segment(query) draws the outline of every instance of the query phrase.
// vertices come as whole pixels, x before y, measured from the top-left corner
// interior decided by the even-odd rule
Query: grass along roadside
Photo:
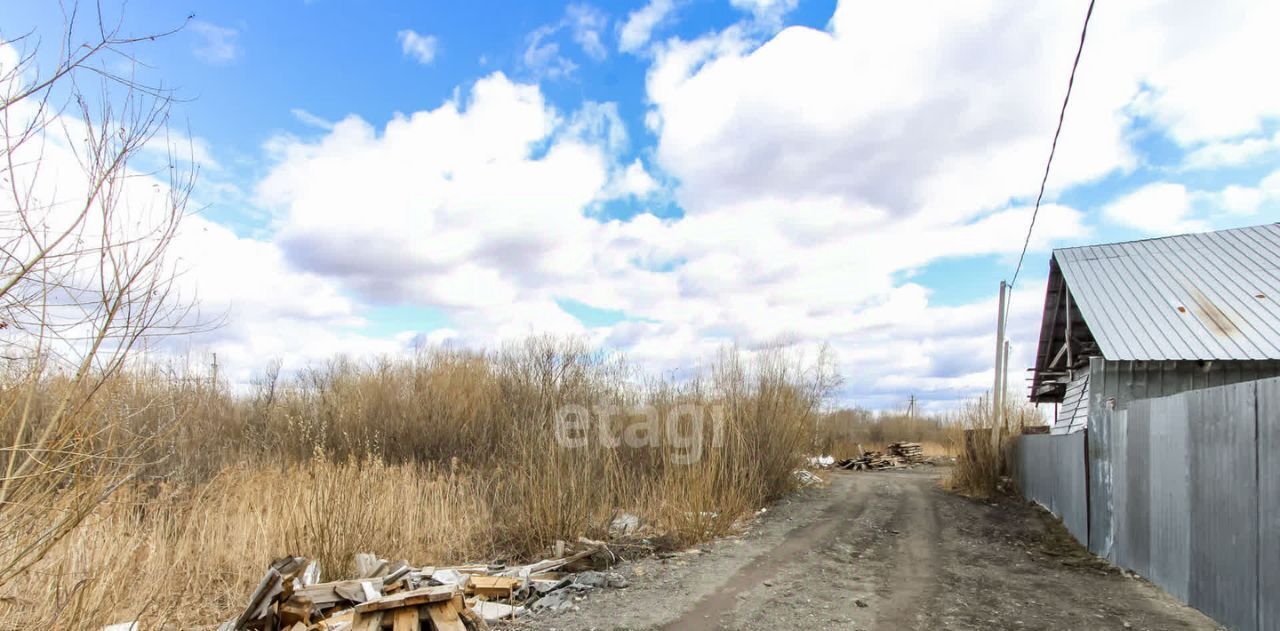
[[[137,437],[128,449],[110,444],[83,448],[130,469],[128,482],[112,490],[28,569],[0,585],[0,627],[92,628],[105,623],[137,619],[148,629],[163,621],[191,627],[221,621],[242,604],[266,562],[287,552],[319,559],[326,576],[345,577],[355,551],[436,564],[536,556],[557,539],[602,538],[619,510],[638,514],[678,546],[726,533],[739,518],[794,487],[793,471],[813,444],[817,414],[832,381],[824,357],[807,361],[780,348],[748,354],[726,349],[700,376],[678,383],[639,376],[622,358],[598,353],[572,342],[539,339],[491,353],[429,351],[409,360],[387,360],[368,365],[341,361],[288,378],[268,373],[252,391],[234,396],[226,388],[151,368],[127,371],[109,381],[97,397],[104,404],[82,420],[69,444],[89,442],[103,434],[88,427],[110,427],[115,435]],[[582,446],[564,447],[556,412],[567,405],[618,411],[608,432],[590,424],[577,436]],[[82,499],[77,486],[98,484],[91,466],[23,500],[54,506]],[[34,529],[5,528],[0,553],[12,555],[39,533]],[[4,444],[23,445],[25,439],[6,418]],[[3,390],[10,415],[22,390],[17,383]],[[56,397],[59,383],[53,379],[35,385]],[[27,432],[43,431],[38,413]],[[704,423],[695,422],[692,409],[705,413]]]
[[[1013,471],[1013,448],[1024,427],[1046,423],[1044,415],[1034,404],[1013,396],[1006,396],[1002,423],[993,437],[992,429],[995,424],[990,406],[985,399],[971,401],[960,408],[950,420],[949,426],[953,444],[957,446],[956,461],[950,475],[943,483],[946,488],[960,494],[979,497],[989,497],[1001,491],[1003,481],[1009,479]]]

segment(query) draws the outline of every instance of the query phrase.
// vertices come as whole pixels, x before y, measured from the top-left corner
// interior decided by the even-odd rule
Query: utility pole
[[[1004,397],[1006,397],[1008,392],[1008,375],[1009,373],[1008,366],[1010,350],[1010,341],[1006,339],[1004,343],[1002,367],[1002,377],[1001,398],[1002,404],[1001,413],[1002,427],[1007,426],[1009,419],[1003,418],[1003,409]]]
[[[217,388],[218,372],[217,356],[216,352],[212,354],[211,377],[211,384],[215,390]]]
[[[1006,370],[1004,365],[1005,347],[1005,314],[1007,294],[1007,283],[1002,280],[1000,286],[996,335],[995,362],[995,370],[991,404],[992,402],[992,449],[999,449],[999,434],[1003,411],[1003,390]]]
[[[909,398],[909,406],[907,416],[910,418],[914,418],[915,402],[915,397],[913,393]]]

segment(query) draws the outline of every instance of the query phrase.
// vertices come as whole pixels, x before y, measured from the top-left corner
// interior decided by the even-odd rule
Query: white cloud
[[[932,364],[959,364],[988,337],[990,310],[979,309],[983,327],[960,328],[953,309],[930,306],[928,291],[900,282],[900,275],[952,256],[1001,255],[1012,270],[1030,212],[1008,201],[1034,199],[1084,17],[1079,5],[983,3],[840,3],[827,31],[793,26],[762,42],[745,24],[687,41],[676,39],[657,45],[646,85],[652,108],[647,126],[659,136],[655,165],[679,184],[674,194],[686,217],[667,226],[662,239],[668,260],[678,260],[676,299],[659,298],[634,308],[656,321],[688,323],[697,339],[719,334],[753,341],[784,334],[832,342],[850,371],[873,364],[900,380],[929,379]],[[1093,22],[1049,184],[1049,202],[1066,187],[1138,167],[1129,132],[1141,117],[1195,148],[1257,130],[1268,106],[1239,108],[1229,84],[1254,94],[1257,73],[1247,69],[1276,54],[1248,56],[1226,63],[1240,44],[1227,35],[1242,30],[1255,51],[1278,47],[1260,28],[1239,28],[1249,18],[1236,9],[1218,12],[1187,2],[1184,10],[1124,3]],[[1109,220],[1152,233],[1201,229],[1209,225],[1196,211],[1201,199],[1184,188],[1157,186],[1120,200],[1104,214]],[[1052,205],[1042,208],[1027,265],[1033,278],[1047,246],[1090,234],[1079,211]],[[1221,92],[1202,94],[1184,43],[1201,27],[1212,27]],[[938,387],[979,387],[990,380],[988,352],[965,369],[941,370]],[[1043,291],[1024,282],[1027,339],[1033,340]],[[918,316],[938,323],[923,343],[905,329]],[[903,389],[854,377],[854,388]],[[1247,195],[1232,192],[1238,206],[1247,206]],[[1222,114],[1233,122],[1204,122]]]
[[[334,126],[333,122],[316,115],[302,108],[293,108],[289,111],[298,121],[308,126],[313,127],[327,131],[331,131]]]
[[[1187,154],[1183,160],[1183,167],[1190,170],[1197,169],[1209,169],[1236,166],[1244,164],[1257,159],[1280,148],[1280,132],[1271,137],[1250,137],[1209,142],[1196,148]]]
[[[1109,202],[1103,209],[1104,216],[1113,223],[1155,235],[1175,234],[1239,226],[1241,219],[1256,215],[1265,208],[1280,206],[1280,169],[1262,178],[1254,186],[1231,184],[1217,190],[1191,190],[1181,183],[1171,182],[1158,182],[1149,184]]]
[[[356,303],[343,295],[336,281],[289,266],[280,247],[269,240],[242,237],[196,212],[209,200],[193,198],[167,250],[167,258],[155,268],[174,272],[173,304],[180,305],[194,301],[199,311],[178,322],[175,315],[158,320],[161,327],[174,324],[206,326],[222,322],[222,326],[187,337],[164,337],[148,340],[152,349],[180,362],[188,349],[217,352],[232,382],[246,383],[252,373],[273,357],[284,357],[291,369],[307,361],[319,361],[339,352],[359,355],[398,351],[400,344],[392,340],[370,338],[351,332],[363,323]],[[13,124],[35,115],[50,117],[49,133],[20,146],[12,157],[19,166],[9,177],[38,203],[26,206],[26,219],[36,225],[67,226],[69,211],[87,197],[89,180],[81,161],[84,149],[75,143],[86,135],[81,119],[39,114],[30,102],[19,102],[7,112]],[[120,243],[133,242],[133,249],[148,247],[170,206],[169,168],[153,169],[144,163],[150,156],[144,151],[128,164],[128,177],[112,183],[113,233]],[[19,215],[12,195],[0,199],[0,232],[15,237],[13,222]],[[96,278],[100,261],[81,257],[76,264],[85,275],[77,282]],[[99,242],[103,225],[89,221],[76,236],[88,242]],[[7,47],[0,46],[0,60],[6,59]]]
[[[526,45],[522,58],[523,66],[540,78],[557,79],[572,75],[579,65],[563,51],[559,39],[563,31],[568,30],[573,40],[590,59],[599,62],[607,57],[607,50],[603,42],[603,32],[608,28],[608,17],[598,9],[585,3],[567,5],[565,14],[558,22],[541,26],[529,33],[526,38]]]
[[[1276,170],[1263,178],[1260,183],[1259,187],[1265,196],[1271,198],[1280,198],[1280,170]]]
[[[279,213],[279,239],[293,264],[337,280],[363,300],[429,305],[451,314],[451,338],[474,344],[542,330],[578,332],[627,351],[649,367],[684,368],[725,342],[753,348],[781,338],[807,345],[830,339],[857,391],[888,393],[898,385],[862,369],[883,364],[900,377],[916,376],[940,397],[957,398],[990,379],[980,360],[955,351],[987,344],[990,310],[931,307],[928,291],[899,278],[948,257],[999,255],[1013,268],[1031,209],[1007,204],[1010,178],[963,164],[976,159],[997,169],[1042,157],[1049,134],[1034,138],[1028,123],[991,145],[982,134],[1003,120],[999,107],[1018,101],[987,99],[964,120],[938,121],[931,135],[909,130],[877,131],[893,102],[870,116],[859,109],[862,100],[835,82],[789,49],[820,32],[790,29],[757,50],[740,28],[716,36],[660,46],[646,87],[661,124],[656,166],[681,184],[674,194],[686,215],[664,220],[644,213],[626,221],[597,218],[598,200],[627,196],[646,201],[660,192],[646,163],[626,155],[627,139],[615,105],[591,103],[566,114],[549,106],[536,86],[518,84],[497,73],[478,82],[471,93],[435,109],[397,118],[381,129],[351,117],[318,142],[287,141],[280,162],[259,187],[259,199]],[[1049,202],[1041,211],[1032,256],[1056,242],[1089,234],[1079,211]],[[589,331],[555,303],[560,298],[626,313],[629,320]],[[918,69],[918,85],[902,82],[895,93],[906,99],[937,79]],[[958,79],[941,107],[971,95]],[[926,113],[906,109],[911,121],[926,120]],[[897,136],[917,145],[897,146]]]
[[[1230,185],[1223,189],[1218,196],[1217,200],[1222,209],[1230,214],[1249,215],[1256,213],[1266,197],[1261,190],[1237,185]]]
[[[1107,219],[1116,224],[1140,230],[1153,235],[1165,235],[1208,230],[1208,225],[1202,221],[1189,219],[1192,212],[1192,196],[1182,184],[1162,182],[1147,185],[1108,203],[1103,210]]]
[[[619,29],[619,50],[623,52],[637,52],[648,44],[655,29],[672,15],[676,7],[674,0],[650,0],[644,6],[630,13]]]
[[[758,20],[767,24],[779,24],[784,16],[798,6],[799,0],[730,0],[730,4],[736,8],[750,13]]]
[[[644,198],[658,189],[659,185],[655,179],[649,174],[640,160],[636,159],[621,172],[610,186],[610,197],[632,196],[638,198]]]
[[[303,357],[361,346],[395,349],[402,340],[365,340],[359,333],[362,305],[407,304],[443,309],[452,323],[418,338],[478,344],[545,331],[576,334],[622,349],[649,368],[686,368],[728,341],[753,349],[778,339],[793,339],[801,349],[830,341],[852,392],[868,405],[889,406],[909,391],[937,402],[961,399],[990,387],[995,285],[1001,268],[1011,271],[1019,253],[1079,33],[1083,7],[1058,3],[841,3],[826,31],[792,26],[771,37],[749,18],[716,34],[651,44],[652,34],[674,11],[675,3],[655,0],[632,12],[618,30],[620,50],[653,53],[646,80],[647,126],[657,137],[657,147],[632,149],[616,104],[588,102],[566,110],[551,106],[539,87],[492,73],[441,106],[376,122],[348,116],[311,141],[281,135],[270,146],[276,161],[256,190],[256,200],[273,213],[271,240],[249,241],[218,232],[186,251],[233,252],[237,262],[208,283],[215,303],[236,305],[243,317],[217,342],[249,359],[295,344]],[[1053,172],[1012,307],[1013,365],[1030,363],[1039,322],[1047,248],[1092,236],[1087,215],[1054,200],[1063,188],[1139,167],[1130,135],[1137,122],[1166,133],[1189,150],[1189,169],[1235,164],[1267,154],[1264,120],[1280,114],[1258,69],[1279,52],[1257,16],[1229,7],[1188,2],[1169,7],[1120,3],[1095,16]],[[1174,181],[1151,184],[1106,204],[1101,219],[1154,234],[1191,230],[1263,210],[1280,198],[1280,173],[1257,183],[1199,192]],[[522,61],[539,78],[570,75],[582,59],[603,59],[607,17],[577,4],[560,21],[531,32]],[[924,287],[911,279],[965,257],[993,259],[992,295],[968,304],[940,306],[945,286]],[[601,205],[622,197],[632,206],[672,202],[684,213],[669,219],[643,213],[624,221],[601,216]],[[588,329],[558,305],[562,299],[626,313],[626,321]],[[739,2],[758,21],[785,13],[794,2]],[[258,273],[240,289],[224,279]],[[1201,56],[1215,61],[1211,78]]]
[[[514,83],[500,73],[478,81],[464,100],[453,100],[436,109],[396,118],[380,131],[354,116],[338,123],[330,134],[314,143],[288,139],[281,149],[282,160],[258,187],[258,199],[280,215],[279,241],[296,265],[340,280],[366,300],[393,300],[441,307],[466,318],[462,333],[491,339],[495,332],[523,331],[538,324],[560,331],[577,322],[554,305],[555,286],[590,277],[593,247],[600,239],[601,224],[586,217],[586,209],[604,190],[613,167],[608,149],[609,124],[577,125],[548,106],[537,87]]]
[[[901,3],[874,5],[842,1],[826,31],[791,26],[757,47],[739,28],[663,46],[647,81],[655,109],[655,128],[661,130],[657,162],[682,181],[681,202],[693,209],[800,190],[851,197],[904,214],[930,209],[960,217],[1035,193],[1078,39],[1083,10],[1076,5],[1056,3],[1010,4],[993,2],[963,4]],[[1225,8],[1181,1],[1170,7],[1123,2],[1092,24],[1050,183],[1051,191],[1138,166],[1127,132],[1140,116],[1191,148],[1260,130],[1263,119],[1280,115],[1279,86],[1256,80],[1264,60],[1280,56],[1280,41],[1269,34],[1259,19],[1280,9],[1239,2]]]
[[[610,102],[604,103],[585,101],[566,123],[564,132],[586,143],[600,145],[611,155],[615,155],[626,149],[629,143],[626,127],[618,112],[617,104]]]
[[[1280,170],[1276,170],[1261,179],[1256,186],[1246,186],[1235,184],[1229,185],[1216,192],[1198,192],[1194,194],[1196,198],[1205,209],[1208,215],[1222,217],[1226,215],[1242,216],[1246,217],[1255,215],[1264,209],[1280,203]]]
[[[1183,145],[1234,138],[1260,131],[1263,121],[1280,113],[1280,85],[1272,81],[1259,81],[1266,61],[1280,57],[1280,43],[1270,26],[1280,21],[1280,4],[1237,1],[1208,4],[1186,0],[1168,3],[1125,3],[1108,36],[1119,39],[1103,62],[1131,68],[1143,81],[1141,96],[1135,103],[1135,111],[1149,116]],[[1125,42],[1131,55],[1128,60],[1112,55]],[[1129,29],[1131,34],[1123,41],[1120,29]]]
[[[404,346],[395,340],[370,338],[358,332],[363,324],[357,303],[341,294],[339,285],[331,279],[292,267],[278,245],[269,241],[238,237],[228,229],[198,216],[187,217],[172,249],[177,267],[185,271],[182,280],[185,295],[198,297],[200,308],[205,317],[222,317],[223,325],[180,342],[190,347],[217,352],[233,383],[247,383],[270,359],[281,358],[289,370],[325,361],[340,353],[359,358],[399,352]]]
[[[574,41],[579,44],[587,55],[597,61],[605,59],[608,53],[607,49],[602,40],[602,34],[607,29],[609,22],[608,17],[600,10],[590,5],[584,4],[572,4],[566,8],[566,18],[572,31]]]
[[[737,30],[664,47],[649,75],[648,90],[660,117],[659,164],[682,180],[681,202],[693,211],[752,198],[794,198],[797,194],[834,196],[885,209],[897,216],[928,210],[940,219],[956,221],[1004,204],[1010,197],[1034,195],[1061,96],[1040,88],[1046,76],[1064,74],[1075,48],[1067,36],[1041,40],[1042,11],[951,5],[930,8],[931,28],[919,29],[918,12],[907,5],[840,4],[831,33],[793,26],[756,48]],[[1125,119],[1079,95],[1055,167],[1054,183],[1079,182],[1134,162],[1123,136]],[[995,30],[1006,34],[999,39],[987,36]]]
[[[405,29],[397,32],[397,39],[400,43],[403,55],[410,57],[422,64],[428,65],[434,62],[438,51],[438,40],[436,36],[420,34],[411,29]]]
[[[578,68],[578,64],[561,54],[559,44],[548,39],[559,30],[554,27],[542,27],[530,33],[525,51],[523,55],[523,62],[526,67],[543,77],[554,79],[570,75]]]
[[[193,51],[197,58],[208,63],[218,65],[229,63],[239,58],[242,53],[238,43],[239,33],[236,29],[217,25],[201,20],[193,20],[188,24],[199,41],[194,45]]]

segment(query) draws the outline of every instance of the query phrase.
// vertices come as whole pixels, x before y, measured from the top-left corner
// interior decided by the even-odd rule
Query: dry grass
[[[243,603],[250,577],[260,576],[266,561],[288,550],[306,550],[334,575],[345,575],[352,553],[369,550],[391,558],[424,558],[452,562],[486,551],[481,542],[490,516],[473,479],[409,465],[388,465],[376,462],[316,462],[285,467],[234,467],[199,487],[174,487],[168,484],[133,485],[122,489],[81,524],[36,570],[14,585],[0,612],[5,628],[93,628],[86,621],[101,623],[140,618],[147,621],[174,620],[188,625],[215,621]]]
[[[883,450],[889,443],[905,441],[921,443],[926,456],[946,456],[955,455],[959,443],[955,442],[955,434],[950,426],[951,420],[937,416],[909,416],[898,414],[879,414],[857,408],[838,410],[824,415],[820,422],[818,432],[818,448],[822,453],[841,458],[859,457],[860,451]]]
[[[954,444],[959,446],[955,465],[945,484],[949,489],[966,495],[988,497],[1000,491],[1002,479],[1012,475],[1012,447],[1023,426],[1044,424],[1045,420],[1039,409],[1011,394],[1005,397],[1004,422],[993,439],[991,407],[985,399],[971,402],[955,413],[950,425]]]
[[[270,559],[289,552],[319,558],[327,577],[346,576],[352,554],[361,550],[426,564],[525,558],[542,554],[557,539],[602,538],[617,511],[635,511],[679,545],[724,533],[740,518],[793,488],[792,471],[812,447],[820,404],[832,382],[823,361],[807,362],[774,348],[751,356],[727,350],[704,376],[678,383],[643,378],[620,359],[568,342],[539,339],[491,353],[431,351],[412,359],[361,365],[341,360],[291,378],[267,375],[253,392],[235,397],[224,387],[168,371],[136,369],[114,378],[94,398],[101,406],[81,420],[110,428],[117,438],[94,447],[101,460],[128,468],[132,480],[98,502],[85,504],[82,488],[101,493],[104,480],[91,467],[40,488],[27,500],[46,503],[49,511],[84,510],[84,516],[26,569],[0,584],[0,628],[91,628],[110,622],[139,619],[150,629],[167,620],[189,628],[225,619],[240,605]],[[556,411],[569,404],[622,409],[610,436],[593,425],[572,435],[586,444],[568,449],[557,442]],[[13,518],[22,507],[0,504],[2,553],[10,555],[32,537],[32,521]],[[6,418],[7,442],[42,429],[38,413],[32,426],[17,436]],[[700,427],[688,414],[668,422],[675,410],[708,412]],[[612,437],[629,437],[643,446],[611,445]],[[54,395],[58,382],[39,383]]]

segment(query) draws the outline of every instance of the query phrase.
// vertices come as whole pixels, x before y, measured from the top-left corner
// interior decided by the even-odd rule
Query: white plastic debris
[[[802,469],[793,471],[793,475],[802,486],[812,486],[822,484],[823,482],[821,478],[811,472]]]
[[[809,466],[815,468],[829,468],[835,464],[835,457],[828,455],[810,457],[808,460]]]
[[[444,585],[464,585],[467,581],[467,576],[454,569],[443,569],[441,570],[436,570],[431,576],[432,579]]]
[[[501,603],[485,601],[477,601],[471,609],[480,616],[487,622],[494,622],[516,618],[524,614],[527,610],[522,606],[513,606]]]
[[[640,527],[640,519],[638,515],[631,513],[621,513],[613,519],[609,527],[609,535],[616,537],[632,534]]]
[[[128,622],[113,624],[103,627],[101,631],[138,631],[139,627],[137,621]]]
[[[320,566],[318,561],[312,560],[306,567],[298,580],[302,586],[308,586],[316,584],[320,582]]]

